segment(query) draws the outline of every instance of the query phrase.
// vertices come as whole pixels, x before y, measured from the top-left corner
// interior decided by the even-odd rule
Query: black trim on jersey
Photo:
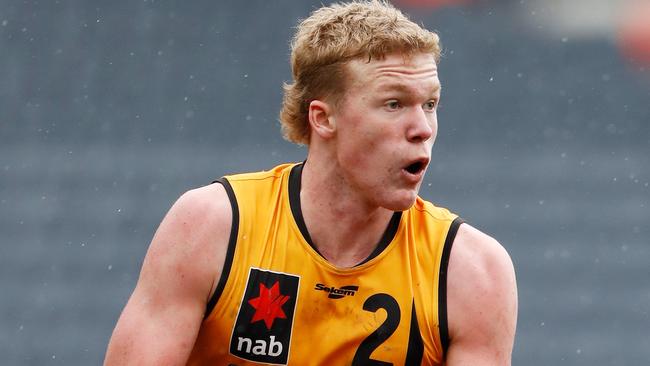
[[[302,213],[300,199],[301,179],[304,163],[295,165],[291,170],[288,184],[290,207],[298,228],[306,241],[317,253],[322,255],[314,245],[306,226]]]
[[[239,227],[239,210],[235,194],[233,188],[225,177],[223,177],[213,182],[222,184],[228,196],[232,210],[232,222],[227,251],[223,267],[218,284],[213,294],[207,304],[204,320],[207,318],[214,308],[222,293],[231,270],[238,235]]]
[[[412,303],[411,318],[409,334],[409,341],[407,351],[406,360],[404,366],[410,366],[421,365],[423,357],[424,351],[424,345],[422,337],[420,331],[416,311],[414,299]]]
[[[399,227],[399,224],[401,220],[402,213],[403,212],[399,211],[394,212],[388,225],[378,244],[371,254],[363,261],[356,266],[361,265],[369,261],[379,255],[390,243],[393,239]]]
[[[301,181],[302,171],[304,166],[304,162],[295,166],[291,170],[289,178],[289,198],[291,210],[297,225],[304,238],[307,242],[316,252],[322,256],[314,244],[307,229],[302,213],[300,199]],[[379,242],[373,251],[366,259],[356,265],[357,266],[364,264],[377,256],[388,246],[393,239],[398,229],[402,214],[401,210],[393,213],[389,223]]]
[[[440,265],[439,278],[438,309],[439,314],[440,332],[440,338],[443,350],[443,359],[445,358],[450,343],[448,327],[447,300],[447,272],[451,250],[455,238],[460,225],[465,222],[458,216],[450,225],[444,244],[442,256]]]

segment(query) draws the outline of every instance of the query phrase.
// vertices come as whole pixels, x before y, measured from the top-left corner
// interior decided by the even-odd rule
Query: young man
[[[145,259],[138,284],[120,318],[108,348],[105,365],[247,365],[270,364],[313,365],[509,365],[515,333],[517,302],[514,270],[507,252],[493,239],[464,223],[455,215],[416,196],[431,157],[431,150],[437,131],[437,108],[441,90],[437,69],[440,51],[437,35],[418,27],[392,6],[376,1],[334,5],[317,10],[299,25],[292,47],[293,84],[287,85],[281,119],[286,137],[293,142],[308,144],[308,157],[303,164],[285,164],[266,172],[228,176],[214,184],[188,192],[179,199],[159,226]]]

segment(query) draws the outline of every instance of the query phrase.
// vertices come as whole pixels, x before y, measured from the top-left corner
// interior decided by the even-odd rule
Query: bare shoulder
[[[221,235],[225,230],[229,232],[232,219],[232,213],[231,206],[225,188],[220,184],[212,184],[185,192],[174,204],[164,219],[163,224],[167,221],[171,224],[182,230],[188,230],[187,234],[198,235]]]
[[[513,346],[517,314],[517,293],[514,267],[511,259],[505,248],[493,238],[468,224],[462,224],[453,243],[449,262],[447,299],[450,346],[447,365],[457,364],[489,364],[509,365]]]
[[[466,280],[473,279],[467,285],[474,287],[474,286],[482,288],[502,285],[502,279],[514,276],[514,270],[512,262],[509,255],[505,249],[497,240],[475,228],[467,224],[462,224],[459,228],[453,244],[450,260],[450,271]],[[490,288],[483,288],[487,290]]]
[[[178,267],[183,267],[186,263],[188,269],[214,271],[219,271],[225,257],[232,223],[232,212],[231,205],[224,187],[220,184],[213,184],[188,191],[179,197],[167,214],[155,234],[145,261],[156,261],[158,256],[166,258]],[[204,276],[213,277],[221,273],[203,273]]]
[[[218,183],[189,191],[182,195],[171,208],[159,226],[150,245],[144,260],[137,285],[118,321],[107,350],[105,365],[136,364],[140,365],[169,364],[184,364],[189,356],[205,312],[207,302],[221,273],[227,249],[232,219],[231,207],[225,188]]]
[[[186,192],[175,202],[158,227],[145,257],[134,295],[148,294],[149,304],[168,303],[173,298],[195,301],[198,305],[205,304],[212,292],[219,276],[225,259],[232,218],[230,204],[224,188],[221,184],[213,184]]]

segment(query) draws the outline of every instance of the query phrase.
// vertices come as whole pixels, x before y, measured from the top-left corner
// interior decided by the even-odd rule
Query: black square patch
[[[293,318],[297,299],[299,284],[299,276],[251,268],[247,284],[234,327],[230,342],[230,353],[240,358],[252,361],[272,364],[287,365],[292,330]]]

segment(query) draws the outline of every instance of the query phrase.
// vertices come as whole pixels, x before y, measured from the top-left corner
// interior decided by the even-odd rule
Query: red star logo
[[[263,283],[260,283],[260,295],[256,298],[249,300],[248,302],[252,307],[256,309],[255,313],[251,321],[252,324],[257,321],[264,320],[266,327],[270,330],[275,319],[278,318],[286,319],[286,315],[281,307],[289,300],[290,296],[281,295],[278,280],[271,287],[269,290]]]

